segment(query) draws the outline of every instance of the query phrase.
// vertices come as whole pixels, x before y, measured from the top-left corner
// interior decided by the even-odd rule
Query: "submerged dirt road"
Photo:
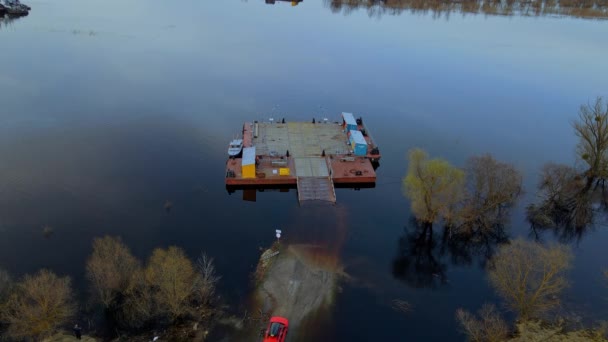
[[[260,306],[269,316],[281,316],[287,318],[290,324],[288,341],[295,341],[298,334],[298,328],[304,320],[312,316],[321,309],[328,308],[333,303],[338,280],[343,273],[336,257],[320,247],[311,245],[290,245],[279,247],[275,246],[262,254],[257,273],[259,281],[255,295]]]

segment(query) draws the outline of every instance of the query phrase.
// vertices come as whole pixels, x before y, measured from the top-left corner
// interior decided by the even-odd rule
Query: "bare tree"
[[[504,299],[508,308],[515,312],[523,319],[538,317],[557,307],[559,303],[559,295],[563,289],[567,287],[568,283],[565,277],[565,271],[571,266],[572,254],[568,247],[561,245],[546,247],[522,239],[512,240],[510,245],[503,245],[491,260],[488,269],[490,283]]]
[[[584,228],[592,223],[594,215],[592,208],[592,193],[585,190],[586,182],[584,178],[580,176],[574,168],[566,165],[548,163],[543,166],[537,195],[538,202],[527,206],[527,217],[533,229],[555,229],[561,241],[568,241],[575,237],[580,237]]]
[[[588,165],[587,176],[587,188],[589,188],[595,179],[605,179],[608,174],[608,103],[604,103],[602,98],[598,97],[593,105],[589,104],[581,106],[579,112],[579,120],[573,123],[576,135],[579,139],[578,150],[578,156]]]
[[[51,335],[62,325],[69,321],[74,314],[76,309],[73,299],[71,284],[69,277],[59,277],[50,271],[42,270],[32,276],[27,274],[22,281],[16,284],[15,291],[11,294],[3,314],[3,318],[9,325],[7,333],[10,337],[19,340],[29,338],[39,340]]]
[[[478,312],[478,318],[474,315],[463,309],[458,309],[456,313],[456,317],[469,341],[474,342],[501,342],[507,339],[509,332],[509,327],[501,316],[497,311],[494,305],[490,304],[484,304]]]
[[[87,274],[96,297],[109,311],[121,326],[127,328],[140,328],[156,319],[167,319],[172,322],[181,318],[191,318],[208,314],[210,302],[215,292],[215,287],[220,278],[216,273],[212,259],[202,254],[195,266],[185,255],[183,251],[176,247],[154,250],[144,270],[138,261],[120,239],[106,236],[95,240],[93,246],[93,252],[87,263]]]
[[[102,238],[96,238],[93,242],[93,253],[89,258],[86,265],[87,277],[91,285],[92,291],[96,299],[100,302],[107,308],[111,308],[118,304],[117,300],[131,285],[132,276],[141,268],[140,262],[132,255],[128,247],[123,243],[119,237],[114,237],[106,236]]]
[[[157,310],[152,293],[151,287],[147,284],[144,271],[140,269],[134,272],[131,276],[128,287],[123,291],[123,299],[116,313],[118,320],[122,326],[130,328],[140,328],[152,319],[157,314]]]
[[[522,190],[522,175],[514,166],[497,161],[490,154],[476,156],[469,159],[466,171],[467,181],[466,188],[467,192],[462,209],[459,215],[463,223],[462,227],[465,232],[469,232],[473,229],[490,230],[503,223],[510,207],[515,203]]]
[[[202,306],[207,306],[214,296],[217,282],[222,278],[216,274],[214,262],[213,258],[208,257],[205,253],[202,253],[197,260],[196,267],[199,274],[196,281],[195,289],[198,300]]]
[[[191,302],[195,293],[195,286],[198,280],[198,275],[192,263],[185,255],[182,249],[171,245],[167,250],[161,249],[155,249],[149,261],[145,271],[145,280],[152,289],[152,296],[161,315],[166,316],[172,321],[180,317],[184,317],[193,313],[193,309]]]
[[[461,199],[462,191],[464,183],[464,172],[443,159],[435,159],[429,160],[426,152],[417,148],[409,151],[409,161],[408,172],[403,181],[404,189],[405,193],[410,200],[412,211],[418,220],[427,224],[431,224],[440,218],[444,219],[448,222],[452,220],[457,206]]]

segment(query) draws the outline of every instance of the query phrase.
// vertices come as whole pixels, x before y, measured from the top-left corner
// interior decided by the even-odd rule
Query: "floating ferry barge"
[[[357,119],[350,113],[342,113],[340,122],[331,122],[326,119],[316,122],[313,118],[312,122],[276,122],[272,119],[267,122],[244,123],[242,134],[242,153],[237,157],[230,156],[226,165],[226,185],[232,188],[297,186],[299,202],[307,200],[320,200],[336,202],[334,186],[346,187],[350,184],[354,187],[370,187],[376,183],[376,169],[381,156],[379,150],[361,117]]]

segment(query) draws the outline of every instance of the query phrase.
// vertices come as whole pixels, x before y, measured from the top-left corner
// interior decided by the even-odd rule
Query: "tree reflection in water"
[[[476,261],[482,269],[500,244],[508,243],[509,239],[503,223],[495,225],[493,230],[481,229],[476,229],[469,232],[450,236],[449,229],[442,228],[440,232],[435,231],[432,225],[417,223],[413,218],[409,225],[404,228],[404,235],[399,238],[397,254],[392,264],[392,272],[394,277],[399,279],[414,288],[435,288],[446,285],[448,281],[447,276],[448,265],[463,266],[471,265]]]
[[[476,261],[480,267],[485,268],[486,263],[494,254],[499,245],[504,244],[509,242],[509,237],[506,232],[504,223],[496,224],[491,230],[483,229],[474,230],[468,233],[457,234],[450,237],[447,229],[444,230],[441,248],[441,254],[449,257],[452,265],[469,265]]]
[[[569,166],[549,163],[543,167],[537,195],[538,201],[527,207],[527,218],[530,223],[530,235],[538,241],[542,240],[543,233],[550,232],[562,243],[580,242],[583,236],[605,220],[605,216],[608,209],[608,192],[603,183],[597,183],[595,187],[589,187],[584,177],[581,177],[575,169]]]
[[[14,21],[18,20],[22,17],[20,16],[5,15],[4,17],[0,16],[0,30],[3,29],[5,29],[12,25]]]
[[[589,197],[585,195],[580,195],[571,199],[572,208],[557,208],[552,211],[548,220],[540,220],[536,217],[528,217],[530,224],[530,235],[537,241],[542,241],[543,232],[551,232],[559,242],[564,243],[580,242],[583,236],[594,228],[593,222],[596,215],[593,208],[593,204]],[[552,205],[549,203],[542,203],[545,205]]]
[[[447,284],[447,279],[446,275],[447,265],[441,262],[441,257],[438,252],[438,240],[434,233],[432,224],[419,224],[415,222],[411,225],[415,228],[409,233],[407,227],[404,228],[404,235],[399,238],[397,256],[393,262],[393,276],[403,281],[410,286],[417,288],[434,288]]]
[[[547,16],[568,16],[584,18],[594,18],[599,19],[608,18],[608,3],[604,0],[538,0],[532,1],[522,0],[394,0],[325,0],[327,6],[335,13],[349,14],[358,9],[365,9],[370,17],[380,17],[384,15],[398,15],[405,11],[416,14],[430,14],[435,18],[443,17],[448,18],[452,13],[471,14],[498,15]]]

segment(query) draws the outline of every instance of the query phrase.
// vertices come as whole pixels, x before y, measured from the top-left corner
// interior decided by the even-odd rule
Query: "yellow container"
[[[243,165],[242,168],[242,177],[245,178],[255,178],[256,176],[255,164],[252,164],[248,165]]]
[[[243,148],[242,159],[242,178],[256,178],[255,156],[255,147],[249,147]]]
[[[289,176],[290,174],[290,169],[288,168],[279,168],[279,175],[282,176]]]

